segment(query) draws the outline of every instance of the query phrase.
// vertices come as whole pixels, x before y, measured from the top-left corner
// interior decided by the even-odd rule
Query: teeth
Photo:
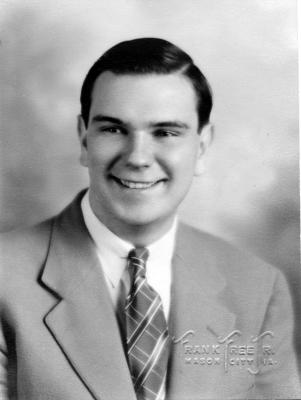
[[[125,186],[131,189],[145,189],[149,188],[155,184],[157,182],[136,182],[124,180],[120,179],[120,182]]]

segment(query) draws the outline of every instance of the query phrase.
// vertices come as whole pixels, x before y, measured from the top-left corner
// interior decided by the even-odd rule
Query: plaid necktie
[[[164,398],[165,392],[165,380],[170,342],[167,325],[163,310],[161,298],[157,292],[148,285],[145,275],[145,266],[149,251],[145,248],[138,248],[130,251],[128,258],[128,263],[129,271],[133,278],[132,288],[127,298],[125,307],[126,315],[127,347],[129,365],[135,391],[139,400],[160,400]]]

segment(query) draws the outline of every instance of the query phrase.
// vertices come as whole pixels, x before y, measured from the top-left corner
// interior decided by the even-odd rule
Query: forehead
[[[195,91],[189,79],[179,73],[165,74],[157,74],[117,75],[111,72],[107,71],[98,76],[93,89],[90,113],[90,117],[98,113],[127,119],[136,118],[151,118],[149,119],[180,118],[187,119],[191,122],[197,119],[197,104]]]

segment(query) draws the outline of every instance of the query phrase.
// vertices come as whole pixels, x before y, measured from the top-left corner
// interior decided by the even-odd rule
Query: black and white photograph
[[[0,400],[242,400],[301,399],[301,310],[298,63],[297,0],[75,0],[0,0]]]

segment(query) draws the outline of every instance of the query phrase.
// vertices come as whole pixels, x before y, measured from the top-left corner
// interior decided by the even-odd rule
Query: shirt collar
[[[114,287],[118,285],[126,266],[126,261],[129,251],[133,248],[132,244],[120,238],[107,228],[95,215],[90,205],[89,198],[89,191],[87,191],[82,199],[81,206],[85,223],[90,234],[96,246],[99,255],[101,259],[109,259],[113,262],[110,263],[111,268],[108,268],[109,263],[103,263],[104,272],[111,282]],[[148,246],[147,247],[149,251],[149,264],[171,263],[175,241],[175,237],[178,223],[176,217],[170,229],[159,239]]]

